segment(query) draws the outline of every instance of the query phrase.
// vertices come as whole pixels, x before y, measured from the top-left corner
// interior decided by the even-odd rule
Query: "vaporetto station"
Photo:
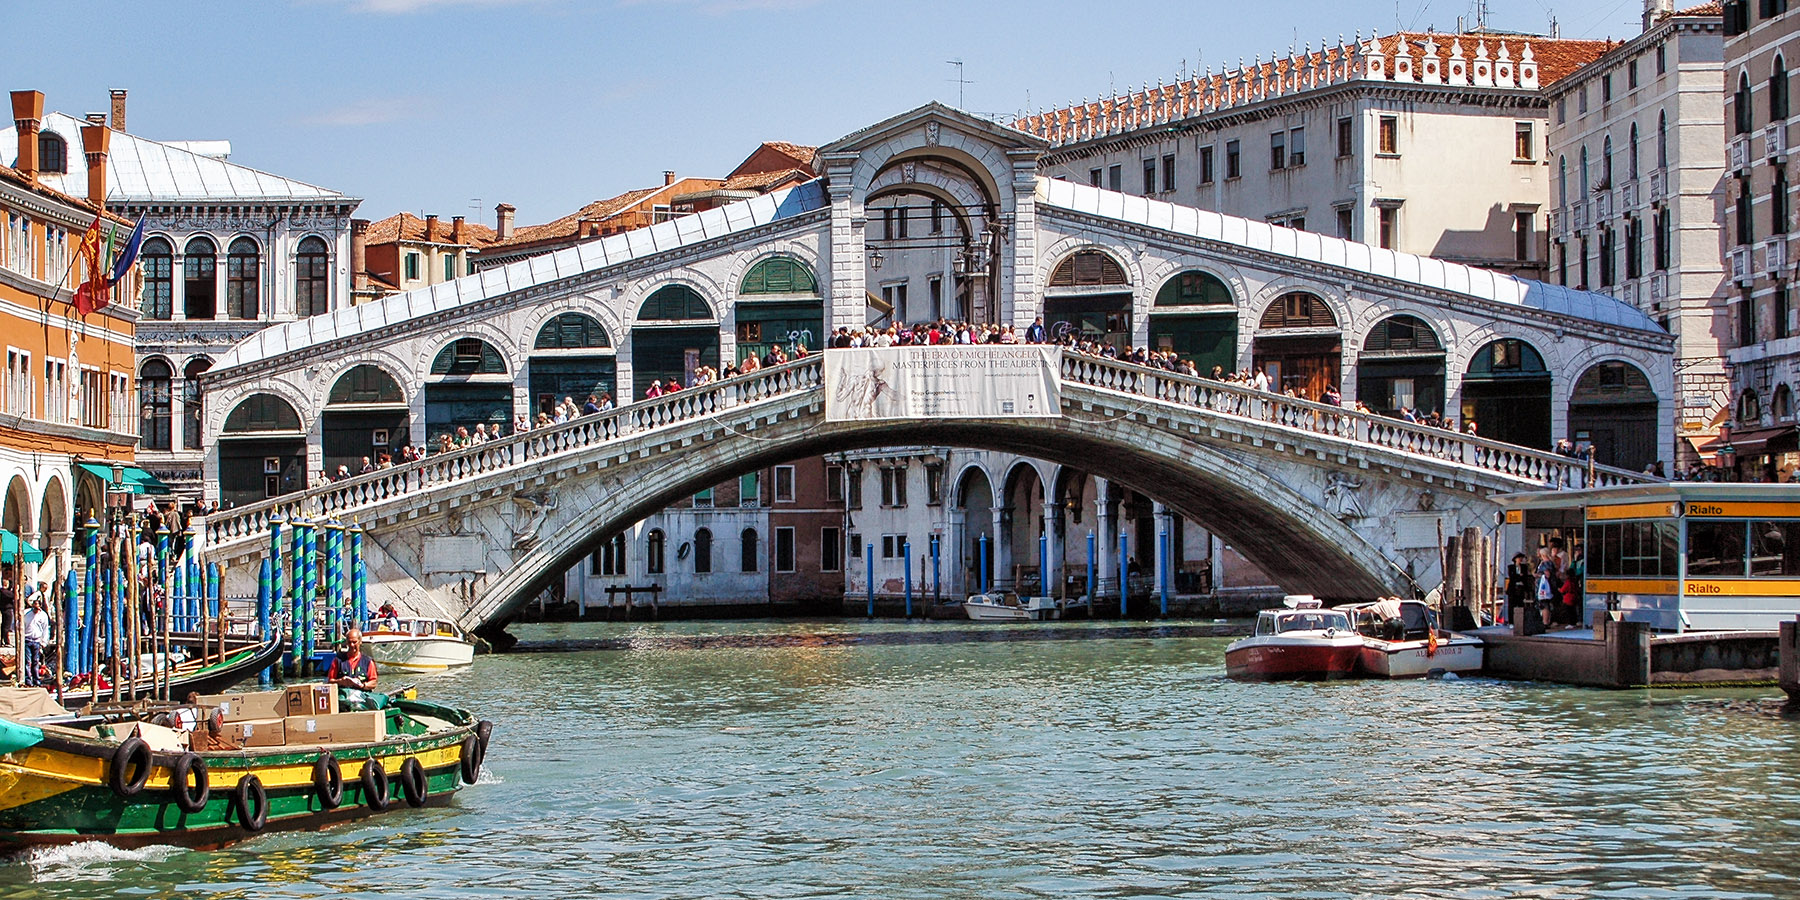
[[[815,182],[258,333],[223,356],[206,379],[207,491],[233,505],[206,524],[214,556],[243,562],[268,553],[270,520],[326,516],[357,520],[370,533],[371,600],[445,608],[473,627],[497,622],[614,531],[732,474],[807,455],[925,441],[1035,456],[1120,482],[1219,533],[1288,589],[1334,595],[1400,590],[1435,581],[1436,551],[1401,538],[1419,522],[1493,526],[1495,492],[1637,479],[1629,472],[1587,467],[1546,452],[1552,439],[1593,418],[1656,431],[1655,447],[1673,445],[1672,339],[1644,314],[1609,297],[1038,176],[1041,139],[933,103],[820,147]],[[1054,415],[1003,420],[943,414],[858,421],[826,416],[819,357],[645,402],[643,388],[767,345],[771,335],[822,335],[882,317],[871,286],[914,253],[955,251],[956,274],[939,307],[906,311],[1025,326],[1041,314],[1054,332],[1176,350],[1208,371],[1266,368],[1293,397],[1058,351],[1046,361],[1061,388]],[[367,454],[371,430],[420,447],[457,420],[506,423],[534,408],[548,373],[615,391],[622,409],[327,485],[316,476]],[[872,234],[867,204],[901,194],[944,210],[929,248]],[[1480,422],[1479,436],[1411,425],[1378,413],[1402,405],[1441,409]],[[1341,388],[1345,408],[1315,403],[1324,387]],[[1350,411],[1359,398],[1376,413]]]

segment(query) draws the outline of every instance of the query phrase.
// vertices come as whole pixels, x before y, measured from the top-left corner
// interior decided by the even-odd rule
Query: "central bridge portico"
[[[263,552],[272,511],[356,518],[371,530],[375,576],[407,607],[439,605],[473,625],[493,621],[612,529],[735,472],[808,454],[925,441],[1058,459],[1148,492],[1222,535],[1290,589],[1364,593],[1435,585],[1436,552],[1419,549],[1418,523],[1484,524],[1486,494],[1584,479],[1571,461],[1526,449],[1570,430],[1572,408],[1601,402],[1583,384],[1629,384],[1663,429],[1672,427],[1671,338],[1637,311],[1606,297],[1036,176],[1037,138],[931,104],[820,148],[814,164],[824,177],[797,187],[258,333],[219,360],[205,386],[208,490],[237,507],[208,524],[212,551],[245,561]],[[894,286],[920,268],[944,279],[943,315],[1024,325],[1042,313],[1053,329],[1119,345],[1169,347],[1209,369],[1268,368],[1278,385],[1312,398],[1329,386],[1382,412],[1407,404],[1481,420],[1483,439],[1072,354],[1061,359],[1063,417],[1032,423],[923,422],[899,432],[892,423],[824,422],[817,393],[818,359],[644,402],[643,388],[780,342],[817,348],[832,329],[931,315]],[[479,425],[505,437],[414,464],[322,486],[316,473],[356,464],[368,447],[426,446],[451,429]],[[514,435],[513,419],[536,412],[549,385],[582,380],[616,390],[622,410]],[[309,472],[305,492],[262,501],[268,470]]]

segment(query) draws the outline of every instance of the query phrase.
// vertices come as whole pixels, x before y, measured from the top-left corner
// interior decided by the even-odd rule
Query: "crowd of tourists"
[[[1570,554],[1563,537],[1551,537],[1536,553],[1535,559],[1522,552],[1514,554],[1506,573],[1505,593],[1509,610],[1521,610],[1531,627],[1558,628],[1578,627],[1582,624],[1585,572],[1584,550],[1577,545]]]

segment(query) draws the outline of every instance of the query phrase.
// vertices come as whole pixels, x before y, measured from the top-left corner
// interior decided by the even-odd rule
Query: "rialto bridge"
[[[611,533],[666,504],[740,472],[817,453],[922,441],[1022,453],[1067,463],[1149,493],[1226,538],[1287,588],[1336,595],[1396,590],[1435,570],[1435,553],[1397,549],[1410,512],[1450,516],[1458,527],[1490,520],[1492,492],[1584,481],[1582,467],[1542,451],[1555,436],[1635,434],[1603,449],[1630,463],[1633,445],[1672,446],[1671,338],[1638,311],[1607,297],[1036,176],[1037,138],[931,104],[819,148],[815,182],[261,332],[223,356],[206,379],[207,489],[233,507],[206,524],[211,552],[231,563],[263,554],[272,513],[356,518],[370,531],[375,603],[385,589],[409,607],[443,606],[473,625],[495,622]],[[1265,368],[1280,386],[1312,399],[1329,386],[1381,413],[1406,406],[1479,421],[1479,438],[1281,396],[1066,354],[1060,358],[1061,416],[1003,422],[939,417],[915,422],[824,420],[818,358],[517,435],[512,422],[563,396],[610,392],[629,402],[648,386],[779,344],[818,347],[833,328],[941,315],[1025,325],[1041,314],[1054,332],[1177,350],[1203,370]],[[319,473],[472,424],[497,425],[507,438],[325,485]],[[920,273],[941,280],[928,290],[889,291]],[[1602,466],[1602,478],[1634,477]]]

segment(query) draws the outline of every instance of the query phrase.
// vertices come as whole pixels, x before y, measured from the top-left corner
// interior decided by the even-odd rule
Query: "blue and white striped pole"
[[[910,620],[912,613],[912,598],[911,553],[910,540],[904,540],[903,544],[904,588],[904,604],[905,618]]]
[[[1172,561],[1170,534],[1166,528],[1158,531],[1159,549],[1159,582],[1161,606],[1160,611],[1161,617],[1166,618],[1168,614],[1170,593],[1170,583],[1172,579],[1171,565]]]
[[[1129,585],[1128,577],[1129,573],[1128,536],[1122,530],[1119,539],[1119,575],[1121,619],[1127,616]]]
[[[870,620],[875,617],[874,580],[874,547],[872,542],[865,545],[865,569],[867,601],[867,615]]]
[[[1087,534],[1087,595],[1090,606],[1090,615],[1097,598],[1097,573],[1096,569],[1097,551],[1097,540],[1094,532],[1090,530]]]

